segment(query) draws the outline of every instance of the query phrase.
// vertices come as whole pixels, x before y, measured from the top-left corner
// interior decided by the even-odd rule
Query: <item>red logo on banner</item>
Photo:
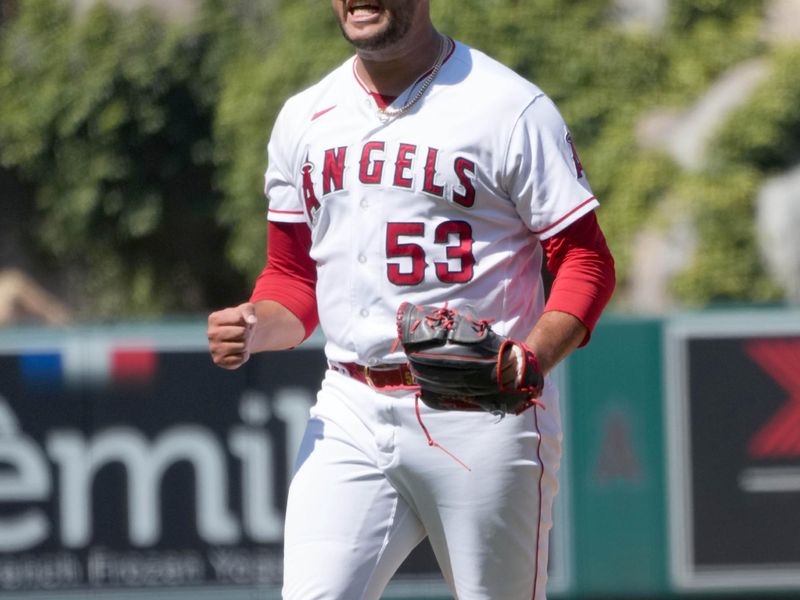
[[[747,351],[754,361],[789,393],[789,400],[755,435],[750,441],[748,448],[750,455],[756,458],[792,458],[800,456],[800,342],[780,340],[761,340],[747,345]]]
[[[111,372],[113,380],[117,381],[136,382],[143,382],[152,380],[156,372],[158,359],[156,353],[153,349],[145,348],[126,348],[122,349],[114,349],[111,354]]]

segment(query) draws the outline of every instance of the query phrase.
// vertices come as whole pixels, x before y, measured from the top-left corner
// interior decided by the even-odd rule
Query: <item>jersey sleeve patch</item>
[[[567,130],[565,138],[567,143],[571,149],[572,153],[572,158],[575,166],[576,172],[576,177],[579,179],[583,177],[584,173],[583,167],[581,162],[570,132]]]

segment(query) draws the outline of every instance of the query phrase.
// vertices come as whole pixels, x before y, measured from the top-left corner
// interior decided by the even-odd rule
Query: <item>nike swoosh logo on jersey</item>
[[[327,113],[337,107],[337,105],[333,105],[329,107],[321,110],[313,114],[310,120],[313,122],[313,121]]]

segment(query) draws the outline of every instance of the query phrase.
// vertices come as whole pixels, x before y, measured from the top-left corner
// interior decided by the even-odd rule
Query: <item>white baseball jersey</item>
[[[313,231],[311,255],[318,267],[317,298],[321,326],[327,340],[326,353],[330,360],[371,364],[403,360],[390,350],[396,334],[395,315],[401,301],[454,307],[472,303],[478,314],[492,319],[497,332],[524,340],[544,307],[540,278],[541,248],[539,241],[553,235],[597,206],[571,142],[567,127],[553,103],[537,87],[482,53],[457,43],[422,103],[400,118],[382,121],[371,98],[355,73],[355,59],[351,59],[314,86],[289,100],[277,119],[270,143],[266,187],[269,203],[269,220],[308,223]],[[394,102],[400,106],[408,99],[403,95]]]
[[[396,338],[396,312],[402,301],[459,308],[468,303],[500,333],[524,340],[543,310],[540,241],[558,232],[597,206],[558,110],[538,88],[480,52],[455,43],[440,72],[419,102],[399,117],[382,120],[373,98],[357,76],[352,58],[313,87],[288,100],[276,122],[270,143],[266,186],[270,220],[308,224],[312,233],[311,255],[317,266],[317,302],[329,361],[370,365],[404,361],[401,352],[391,349]],[[427,536],[453,597],[472,600],[545,598],[548,538],[560,451],[561,429],[557,391],[549,377],[541,398],[547,410],[536,407],[501,420],[484,412],[441,412],[416,403],[413,390],[376,390],[342,371],[329,369],[313,408],[288,495],[285,535],[283,596],[288,600],[345,599],[377,600],[405,557]],[[431,447],[422,418],[434,436],[452,455]],[[419,90],[419,82],[394,102],[402,107]],[[455,456],[471,469],[464,469],[450,458]]]

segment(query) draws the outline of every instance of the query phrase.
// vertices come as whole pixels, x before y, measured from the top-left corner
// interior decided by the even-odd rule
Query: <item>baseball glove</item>
[[[432,306],[419,306],[405,302],[399,308],[397,314],[398,341],[407,355],[410,370],[420,388],[419,397],[429,407],[440,410],[483,410],[503,415],[507,413],[518,414],[533,405],[543,389],[543,377],[534,353],[522,343],[497,334],[492,330],[489,320],[477,318],[471,306],[460,311]],[[509,385],[503,383],[502,368],[511,353],[516,353],[517,367],[516,379]]]

